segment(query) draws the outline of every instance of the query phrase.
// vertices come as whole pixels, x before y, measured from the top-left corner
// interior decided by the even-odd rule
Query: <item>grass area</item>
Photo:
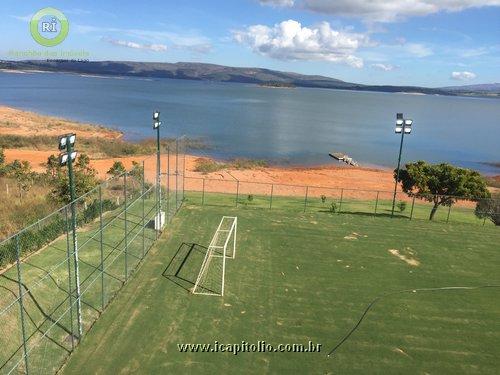
[[[252,159],[240,158],[234,159],[227,162],[222,162],[211,159],[205,158],[198,158],[195,162],[194,172],[200,172],[204,174],[212,173],[226,169],[236,169],[240,170],[260,168],[268,167],[268,163],[264,160],[256,160]]]
[[[500,233],[497,228],[486,226],[471,230],[471,225],[435,223],[359,215],[338,215],[325,212],[302,212],[291,210],[264,210],[230,207],[189,205],[190,199],[147,256],[140,270],[125,286],[72,355],[63,370],[65,374],[128,373],[382,373],[496,374],[500,365],[497,349],[500,345],[500,289],[460,291],[404,293],[383,299],[369,312],[364,322],[331,359],[325,355],[357,321],[368,303],[376,297],[392,291],[443,286],[500,284],[498,269]],[[238,244],[235,260],[228,261],[226,277],[226,295],[222,298],[189,294],[203,257],[203,246],[207,245],[222,215],[238,215]],[[236,356],[229,353],[180,353],[177,344],[213,344],[215,340],[224,344],[265,341],[271,345],[315,342],[322,345],[321,353],[241,353]],[[404,259],[417,260],[418,266],[409,265]],[[296,201],[276,202],[284,207]]]
[[[23,300],[30,373],[41,374],[55,373],[71,350],[78,335],[76,311],[75,271],[73,262],[72,237],[63,235],[43,249],[24,260],[21,266],[24,295]],[[78,232],[79,263],[82,303],[83,332],[87,332],[126,280],[134,271],[155,240],[156,233],[151,226],[155,202],[154,197],[149,194],[143,199],[131,200],[125,213],[123,203],[116,210],[107,212],[103,218],[102,243],[102,252],[104,273],[100,271],[101,263],[101,255],[100,226],[98,221],[82,227]],[[19,294],[17,270],[15,266],[0,275],[0,373],[8,373],[22,357],[21,322],[19,316],[19,305],[16,299]],[[17,371],[24,371],[24,364],[22,360]],[[142,223],[143,211],[146,219],[144,230]],[[64,221],[65,211],[53,215],[60,215]]]
[[[4,238],[29,224],[54,211],[57,207],[57,203],[45,198],[50,191],[50,186],[42,184],[37,184],[27,193],[20,195],[16,180],[3,177],[0,177],[0,207],[3,207],[0,211],[0,239]]]
[[[340,194],[337,196],[329,197],[323,202],[320,197],[311,196],[305,197],[272,195],[252,194],[242,192],[238,195],[222,193],[203,193],[195,191],[186,191],[186,199],[191,203],[199,205],[230,207],[243,206],[243,207],[294,211],[298,213],[305,212],[332,212],[332,202],[335,207],[335,213],[352,214],[363,216],[385,217],[391,216],[392,206],[392,200],[381,198],[378,201],[374,199],[358,199],[346,197],[340,198]],[[456,203],[452,208],[441,206],[436,213],[433,222],[450,223],[465,223],[483,226],[495,226],[491,221],[478,218],[474,213],[474,205],[470,203],[467,207]],[[407,202],[405,210],[401,212],[396,206],[394,217],[428,221],[430,212],[432,208],[432,203],[416,200],[412,211],[412,201]]]
[[[136,142],[130,142],[119,139],[109,139],[96,137],[92,138],[80,137],[78,141],[78,148],[80,152],[91,154],[93,158],[106,157],[122,157],[138,155],[150,155],[156,152],[156,139],[147,139]],[[25,148],[37,150],[54,150],[54,145],[57,144],[57,137],[45,135],[33,135],[27,136],[6,134],[8,135],[0,135],[0,148],[9,149],[16,149]],[[193,150],[206,149],[209,147],[206,142],[200,139],[186,139],[186,148]],[[175,139],[162,139],[161,145],[165,151],[169,146],[172,150],[175,146]]]

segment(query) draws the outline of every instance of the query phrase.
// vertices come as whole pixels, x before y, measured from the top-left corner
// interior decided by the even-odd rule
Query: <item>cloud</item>
[[[300,0],[296,1],[276,0],[261,0],[260,3],[266,5],[270,3],[279,4],[285,6],[302,8],[316,12],[350,17],[361,18],[367,21],[390,22],[398,21],[410,17],[419,16],[423,16],[444,11],[451,12],[457,12],[471,8],[479,8],[489,6],[500,6],[500,0]]]
[[[116,46],[126,47],[129,48],[143,50],[148,50],[158,52],[163,52],[167,50],[167,46],[163,44],[142,44],[134,42],[122,40],[120,40],[102,37],[101,40]]]
[[[459,71],[455,71],[451,73],[451,77],[450,78],[454,80],[465,81],[472,80],[476,78],[477,77],[476,74],[471,72],[465,71],[457,72]]]
[[[120,35],[120,39],[126,37],[143,41],[142,45],[160,45],[169,44],[171,48],[181,49],[197,53],[209,53],[212,49],[212,45],[210,39],[190,32],[183,34],[167,31],[162,31],[139,29],[126,29],[110,27],[102,27],[78,24],[72,24],[72,30],[81,34],[89,34],[94,33],[101,34],[115,34]],[[102,37],[106,39],[116,40],[117,38]]]
[[[259,0],[260,4],[263,5],[267,5],[277,7],[291,7],[294,5],[295,1],[293,0]]]
[[[398,68],[398,67],[391,64],[377,63],[373,63],[375,64],[371,64],[371,67],[375,69],[388,72],[388,71],[392,71]]]
[[[27,22],[28,22],[32,19],[33,15],[34,14],[31,14],[24,16],[11,15],[9,16],[20,21]]]
[[[365,35],[344,31],[333,30],[328,22],[323,22],[312,28],[304,27],[298,22],[294,20],[288,20],[270,27],[263,25],[252,25],[243,30],[233,31],[233,37],[239,43],[247,45],[255,52],[275,59],[286,60],[325,61],[343,63],[360,69],[363,65],[363,60],[354,54],[360,46],[369,44],[369,40]]]
[[[420,58],[425,57],[432,55],[433,55],[433,53],[432,49],[420,43],[406,43],[402,46],[406,51],[407,52],[415,56]]]

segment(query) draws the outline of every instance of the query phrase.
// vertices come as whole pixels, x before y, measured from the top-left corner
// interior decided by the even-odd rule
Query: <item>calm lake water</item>
[[[158,108],[162,113],[162,136],[206,137],[214,148],[203,153],[222,158],[243,157],[264,159],[283,164],[296,164],[305,165],[330,163],[329,151],[341,151],[347,153],[362,164],[388,166],[395,166],[400,137],[394,134],[395,114],[401,112],[414,120],[413,133],[405,139],[403,161],[422,159],[434,162],[446,161],[492,174],[500,171],[481,162],[500,162],[500,100],[493,99],[429,96],[299,88],[293,89],[270,89],[251,85],[202,82],[184,80],[86,77],[72,74],[46,73],[24,74],[0,73],[0,103],[45,114],[60,116],[76,120],[106,125],[123,131],[127,139],[134,140],[154,136],[151,126],[151,110]]]

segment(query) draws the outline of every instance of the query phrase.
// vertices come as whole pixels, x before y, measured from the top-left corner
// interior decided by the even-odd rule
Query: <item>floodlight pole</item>
[[[156,131],[157,129],[157,177],[158,199],[158,221],[160,228],[161,226],[161,165],[160,167],[161,160],[160,139],[160,126],[157,126]]]
[[[70,194],[71,204],[70,202],[72,221],[72,227],[73,251],[75,268],[76,288],[77,315],[79,338],[81,338],[82,334],[82,320],[81,307],[80,284],[79,266],[78,249],[77,236],[76,227],[77,227],[75,194],[74,177],[72,156],[73,148],[68,135],[66,142],[66,149],[68,157],[68,169],[70,190]]]
[[[400,171],[400,167],[402,151],[404,138],[405,130],[405,124],[402,113],[398,113],[397,115],[397,119],[403,119],[403,123],[402,127],[400,144],[398,160],[396,176],[394,190],[392,205],[391,216],[392,217],[394,216],[395,204],[398,183]]]

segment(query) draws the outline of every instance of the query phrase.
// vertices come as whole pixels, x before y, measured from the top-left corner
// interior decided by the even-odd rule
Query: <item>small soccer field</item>
[[[71,355],[62,372],[67,374],[160,373],[383,373],[495,374],[500,366],[500,288],[463,289],[432,291],[418,290],[438,287],[499,285],[500,235],[497,228],[427,222],[322,212],[302,213],[275,210],[184,205],[135,273]],[[188,291],[193,287],[208,245],[223,215],[238,216],[236,258],[227,261],[224,297],[193,295]],[[321,344],[319,352],[224,352],[180,351],[179,345],[189,344],[234,345],[243,341],[251,345],[259,342],[283,348],[288,344]],[[328,353],[358,322],[370,302],[388,293],[373,305],[352,335],[328,358]],[[388,294],[402,289],[409,292]]]

